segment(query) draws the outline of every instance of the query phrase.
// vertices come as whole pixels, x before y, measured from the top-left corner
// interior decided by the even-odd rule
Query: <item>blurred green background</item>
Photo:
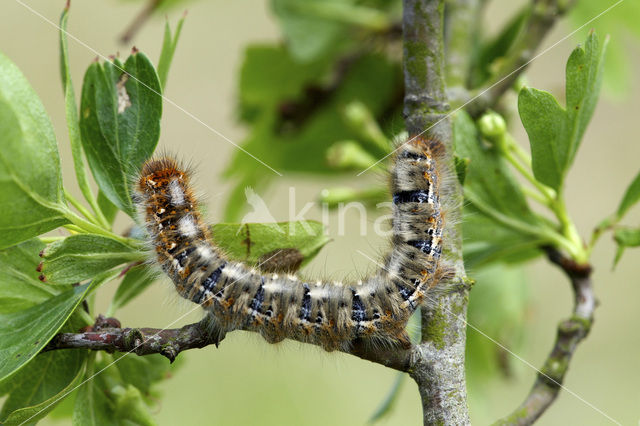
[[[160,424],[280,425],[285,424],[364,424],[387,393],[396,376],[392,370],[342,354],[328,354],[311,346],[288,342],[274,346],[247,332],[234,332],[217,349],[213,347],[185,352],[172,378],[161,384],[162,395],[154,414]],[[236,123],[235,96],[243,49],[249,43],[278,41],[281,35],[267,2],[198,1],[188,4],[189,12],[168,79],[166,96],[181,108],[165,103],[160,148],[193,162],[197,170],[197,188],[203,193],[210,222],[220,219],[230,185],[219,178],[235,148],[185,113],[182,108],[236,142],[242,141],[246,131]],[[640,251],[628,250],[614,273],[611,268],[615,247],[608,235],[597,245],[593,256],[595,289],[601,303],[590,335],[577,350],[564,385],[578,396],[562,391],[557,401],[540,421],[541,425],[571,424],[592,425],[608,424],[608,420],[588,405],[592,405],[624,424],[637,424],[640,419],[640,335],[637,331]],[[640,104],[640,84],[632,78],[625,92],[614,96],[603,93],[567,182],[567,205],[583,237],[589,237],[592,227],[613,211],[640,164],[640,147],[636,129]],[[61,149],[65,182],[75,180],[66,133],[63,97],[59,81],[57,29],[14,0],[1,4],[0,49],[19,66],[43,101],[53,121]],[[508,284],[525,287],[531,296],[522,343],[515,352],[534,366],[540,366],[552,346],[558,321],[568,316],[573,302],[569,284],[561,273],[541,259],[527,266],[527,275]],[[118,37],[141,8],[137,2],[75,0],[72,7],[68,31],[85,45],[69,39],[72,74],[78,91],[86,67],[96,56],[86,45],[107,56],[119,52],[126,57],[131,46],[119,45]],[[354,279],[374,269],[368,260],[355,252],[360,250],[375,258],[386,249],[386,241],[372,233],[374,214],[369,216],[367,237],[359,236],[359,216],[354,209],[347,214],[347,235],[337,236],[337,214],[330,215],[329,228],[333,240],[305,270],[306,275]],[[483,425],[511,411],[522,401],[534,381],[535,370],[514,359],[511,377],[476,380],[469,385],[472,421]],[[156,284],[117,315],[124,326],[174,327],[200,319],[199,310],[171,324],[194,306],[178,299],[167,280]],[[264,196],[276,220],[288,220],[288,188],[295,185],[297,212],[324,188],[346,183],[365,186],[382,178],[371,174],[355,177],[349,182],[331,177],[320,181],[289,174],[277,179]],[[529,85],[550,91],[562,98],[565,61],[578,40],[584,40],[584,31],[556,46],[533,63],[527,74]],[[382,424],[421,424],[421,408],[416,386],[409,380],[404,383],[398,403]],[[157,61],[165,20],[152,18],[132,43]],[[497,28],[522,3],[493,0],[486,14],[488,29]],[[65,1],[23,0],[46,19],[56,23]],[[640,70],[639,49],[627,39],[613,39],[610,43],[623,45],[635,68]],[[563,20],[546,38],[543,49],[565,36],[572,28]],[[97,312],[104,311],[117,285],[113,282],[98,293]],[[527,138],[519,122],[512,122],[516,138],[525,146]],[[629,215],[627,222],[640,225],[640,212],[637,206]],[[115,229],[122,231],[131,224],[121,215]],[[321,220],[320,208],[311,211],[305,218]],[[183,10],[171,10],[170,21],[176,22]],[[475,309],[491,309],[491,299]],[[470,339],[484,339],[469,330]],[[41,424],[54,424],[51,416]],[[598,28],[598,20],[588,27]]]

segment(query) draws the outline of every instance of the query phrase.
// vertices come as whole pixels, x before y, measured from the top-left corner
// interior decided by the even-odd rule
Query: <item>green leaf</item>
[[[263,223],[247,223],[243,224],[221,223],[212,226],[212,230],[214,242],[225,250],[232,258],[245,261],[249,263],[256,264],[267,261],[271,257],[277,256],[278,249],[296,249],[302,257],[302,264],[308,263],[330,239],[324,233],[324,228],[321,223],[314,221],[297,221],[295,222]]]
[[[130,269],[125,276],[118,288],[113,298],[109,309],[110,315],[127,304],[145,290],[154,281],[155,276],[148,265],[139,265]]]
[[[151,415],[139,389],[129,384],[123,391],[118,393],[116,403],[114,417],[120,420],[125,420],[127,424],[133,423],[134,425],[147,426],[154,426],[156,423]]]
[[[113,415],[115,407],[113,402],[107,397],[107,385],[100,374],[93,377],[95,372],[92,359],[85,375],[93,378],[87,381],[79,388],[74,407],[72,422],[74,426],[101,426],[118,425],[117,418]]]
[[[184,15],[178,22],[174,36],[172,33],[168,21],[165,22],[165,29],[162,48],[157,68],[159,81],[163,91],[164,92],[169,71],[173,57],[181,32],[185,17]]]
[[[637,69],[637,64],[634,65],[632,59],[634,55],[630,55],[628,48],[630,44],[623,41],[636,41],[640,40],[640,28],[637,24],[640,20],[640,3],[624,1],[619,4],[612,2],[606,6],[615,6],[602,15],[605,6],[600,2],[581,1],[574,3],[568,16],[570,22],[574,28],[581,27],[585,29],[577,32],[575,36],[581,39],[594,28],[599,34],[609,34],[613,40],[619,41],[610,45],[607,50],[607,60],[605,66],[604,80],[605,90],[611,95],[622,98],[627,98],[634,92],[630,90],[631,82],[635,81],[633,69]],[[587,27],[583,26],[586,21],[591,21]],[[596,20],[592,20],[596,16],[600,16]]]
[[[46,232],[67,223],[63,213],[65,209],[59,156],[52,126],[41,102],[21,72],[7,57],[0,53],[0,134],[2,138],[0,152],[0,223],[0,248],[5,248]]]
[[[99,187],[108,199],[131,217],[135,217],[135,209],[131,200],[131,176],[135,175],[139,168],[153,153],[159,138],[162,103],[160,83],[154,67],[146,56],[140,52],[134,52],[123,65],[118,61],[92,64],[85,74],[82,92],[80,126],[83,144],[92,173]]]
[[[517,181],[512,174],[507,164],[495,147],[483,145],[473,121],[466,112],[460,111],[455,116],[453,129],[456,154],[460,157],[470,159],[466,172],[465,185],[465,195],[473,195],[473,202],[481,203],[513,220],[520,222],[530,227],[538,225],[538,218],[531,211]]]
[[[640,171],[627,189],[619,206],[616,215],[620,220],[628,210],[635,204],[640,200]]]
[[[37,278],[41,274],[35,269],[40,261],[39,253],[44,249],[45,245],[35,238],[16,246],[0,251],[0,287],[0,314],[6,314],[23,310],[48,299],[65,289],[64,287],[53,287],[45,285]]]
[[[279,171],[334,174],[335,170],[328,165],[325,159],[325,151],[335,142],[341,140],[358,139],[358,134],[343,118],[343,107],[357,100],[375,116],[381,115],[391,106],[395,105],[394,100],[401,81],[399,66],[381,55],[364,55],[351,64],[341,78],[341,83],[320,101],[310,101],[307,90],[320,87],[315,78],[320,78],[326,70],[326,64],[296,64],[286,52],[275,48],[253,48],[243,67],[243,78],[241,87],[242,113],[252,126],[250,133],[242,146],[249,152]],[[240,219],[239,214],[245,205],[243,194],[246,187],[251,185],[257,191],[267,185],[274,173],[269,169],[256,165],[256,161],[244,153],[237,151],[225,172],[226,177],[237,177],[237,184],[227,204],[224,220],[235,221]],[[293,117],[288,117],[281,112],[291,106],[295,106]]]
[[[624,251],[628,247],[636,247],[640,246],[640,229],[622,228],[617,228],[614,233],[614,238],[617,244],[618,244],[618,248],[614,262],[614,267],[619,261]]]
[[[468,166],[471,160],[468,158],[462,158],[454,154],[454,164],[457,178],[460,185],[464,185],[465,180]]]
[[[567,169],[572,163],[586,128],[592,116],[596,106],[602,82],[604,60],[604,56],[608,42],[608,36],[601,47],[596,32],[591,32],[586,40],[584,48],[579,46],[572,52],[567,63],[566,72],[566,96],[568,151],[565,165]]]
[[[556,190],[560,190],[567,171],[572,163],[587,125],[592,116],[598,97],[602,79],[603,59],[607,41],[600,47],[596,34],[591,32],[583,48],[578,46],[572,53],[567,63],[566,72],[566,110],[562,108],[551,94],[536,89],[522,88],[518,98],[518,107],[521,119],[530,140],[532,155],[532,169],[537,180]]]
[[[287,50],[281,47],[262,45],[250,45],[245,51],[239,79],[239,106],[242,119],[250,121],[261,110],[274,106],[279,102],[286,99],[295,99],[309,82],[318,79],[324,75],[330,65],[325,61],[317,61],[303,64],[297,63]]]
[[[344,3],[344,0],[307,0],[303,2],[298,0],[271,0],[274,13],[280,21],[282,30],[290,51],[295,59],[299,61],[310,61],[326,55],[336,50],[336,45],[345,44],[347,27],[343,24],[334,20],[323,19],[315,14],[313,8],[318,5],[321,7],[329,3],[334,5]],[[353,4],[355,0],[348,0],[345,2]]]
[[[465,265],[472,270],[493,263],[521,263],[541,255],[542,251],[538,248],[546,241],[538,237],[519,232],[499,224],[479,211],[471,203],[464,207],[462,224],[464,237],[463,246]]]
[[[117,206],[112,203],[104,194],[102,191],[98,191],[97,202],[100,209],[103,213],[109,225],[113,225],[116,215],[119,210]]]
[[[522,123],[528,135],[531,147],[532,159],[532,168],[536,179],[542,183],[556,190],[562,185],[566,165],[567,143],[565,138],[566,114],[564,110],[550,93],[532,88],[523,88],[520,92],[518,98],[518,109]]]
[[[24,310],[0,315],[0,340],[3,344],[0,348],[0,382],[18,370],[35,357],[35,356],[61,328],[76,308],[85,297],[92,284],[87,284],[82,286],[78,286],[36,305]]]
[[[481,46],[478,50],[479,52],[473,60],[473,65],[470,79],[472,87],[478,87],[492,76],[492,71],[508,53],[515,40],[521,32],[531,12],[530,6],[525,6],[510,19],[496,36]]]
[[[102,221],[101,213],[102,214],[90,187],[83,159],[83,153],[79,123],[79,119],[74,88],[70,71],[67,35],[66,31],[69,14],[69,4],[67,4],[60,18],[60,61],[61,75],[64,94],[66,119],[76,178],[80,189],[83,195]]]
[[[387,416],[391,411],[395,404],[399,396],[402,385],[405,382],[406,376],[404,373],[397,373],[394,381],[385,398],[380,405],[373,414],[369,420],[369,424],[375,423]]]
[[[40,354],[26,366],[9,379],[0,384],[0,394],[5,393],[9,394],[0,412],[0,422],[5,425],[19,425],[25,423],[34,423],[44,417],[60,403],[81,381],[83,377],[83,369],[87,355],[87,350],[69,350],[65,351],[53,351]]]
[[[541,252],[536,248],[544,241],[540,236],[543,232],[545,224],[530,209],[518,183],[497,147],[483,144],[479,137],[477,129],[470,117],[465,112],[458,112],[455,117],[453,126],[456,155],[469,160],[466,170],[464,190],[466,200],[471,202],[464,208],[463,232],[465,236],[464,247],[465,263],[472,267],[494,262],[521,262],[536,256]]]
[[[154,354],[142,357],[132,354],[125,354],[121,355],[116,355],[115,364],[121,376],[123,383],[132,385],[139,389],[145,396],[148,396],[154,383],[164,380],[168,375],[171,365],[166,358],[158,354]]]
[[[143,260],[145,256],[140,252],[117,240],[99,235],[89,234],[77,234],[51,244],[45,249],[41,271],[47,281],[57,284],[70,284],[80,282],[90,278],[126,262]]]
[[[475,271],[473,277],[476,282],[473,291],[479,293],[470,299],[468,315],[467,348],[466,362],[469,385],[477,393],[486,386],[488,380],[501,373],[507,377],[511,369],[509,356],[504,350],[478,332],[480,330],[495,339],[508,348],[517,352],[524,342],[524,327],[527,317],[529,304],[531,299],[526,280],[526,276],[522,268],[502,265],[495,265]]]

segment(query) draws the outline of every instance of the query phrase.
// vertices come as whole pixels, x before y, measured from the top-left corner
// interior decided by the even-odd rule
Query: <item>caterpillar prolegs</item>
[[[448,173],[443,164],[444,148],[438,141],[417,137],[400,146],[394,157],[391,173],[391,187],[393,199],[393,229],[392,248],[383,265],[374,275],[356,283],[346,284],[306,280],[294,275],[265,273],[239,262],[229,260],[211,240],[208,225],[202,220],[187,172],[172,158],[152,159],[143,166],[137,184],[136,202],[142,215],[159,264],[175,285],[177,292],[183,297],[202,306],[212,319],[217,337],[236,329],[252,330],[261,334],[268,342],[275,343],[287,338],[319,345],[328,351],[339,349],[347,350],[354,339],[389,342],[405,346],[410,343],[404,328],[409,318],[431,289],[435,287],[448,269],[441,261],[444,224],[439,188],[442,175]]]

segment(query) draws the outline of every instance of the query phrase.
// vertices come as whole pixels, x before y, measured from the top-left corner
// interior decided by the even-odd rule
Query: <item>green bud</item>
[[[505,135],[507,128],[506,123],[502,116],[492,111],[489,111],[482,116],[478,121],[478,127],[482,135],[486,138],[492,141],[495,141],[501,138]]]

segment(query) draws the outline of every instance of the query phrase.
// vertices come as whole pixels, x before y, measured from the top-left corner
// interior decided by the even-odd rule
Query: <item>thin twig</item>
[[[42,351],[47,351],[73,348],[112,352],[133,353],[140,356],[154,354],[161,354],[173,362],[180,353],[186,350],[203,348],[212,345],[218,346],[225,336],[216,336],[210,333],[211,328],[206,318],[200,322],[187,325],[177,329],[135,328],[121,328],[118,319],[99,317],[94,325],[87,328],[78,333],[58,333]],[[410,370],[410,362],[415,348],[408,349],[395,347],[375,346],[360,340],[355,340],[349,349],[342,352],[404,372]]]
[[[546,36],[560,17],[564,15],[574,4],[576,0],[532,0],[531,11],[527,22],[518,39],[502,61],[493,78],[482,87],[471,93],[471,98],[478,93],[482,94],[465,108],[472,116],[477,117],[488,109],[493,107],[507,90],[511,88],[520,75],[526,70],[528,64],[534,56]]]
[[[570,279],[574,293],[574,303],[573,315],[559,324],[555,343],[551,352],[537,376],[534,384],[529,394],[523,403],[511,414],[498,421],[495,425],[531,425],[544,413],[557,397],[560,391],[572,357],[578,344],[587,336],[593,323],[593,316],[596,305],[596,301],[592,286],[590,265],[581,265],[566,257],[553,247],[544,247],[549,260],[560,267]]]

